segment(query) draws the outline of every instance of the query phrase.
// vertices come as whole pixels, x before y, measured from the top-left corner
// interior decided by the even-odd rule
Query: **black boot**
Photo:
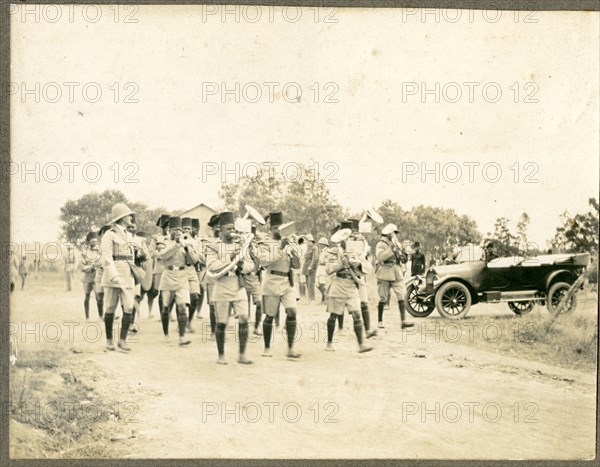
[[[249,334],[248,328],[249,326],[247,322],[245,323],[239,323],[238,326],[239,348],[239,356],[238,363],[245,364],[250,364],[253,362],[245,357],[245,353],[246,345],[248,338],[248,332]]]
[[[405,322],[405,304],[403,300],[398,302],[399,310],[400,311],[401,327],[402,329],[409,328],[414,326],[414,323],[409,322]]]
[[[215,338],[219,356],[218,363],[222,364],[226,364],[225,357],[225,337],[226,323],[216,323]]]
[[[370,330],[370,314],[369,310],[368,303],[364,302],[362,303],[361,304],[361,313],[363,321],[367,339],[371,338],[377,334],[377,330]]]
[[[383,328],[383,314],[384,310],[385,302],[379,302],[378,305],[378,326],[379,328]]]

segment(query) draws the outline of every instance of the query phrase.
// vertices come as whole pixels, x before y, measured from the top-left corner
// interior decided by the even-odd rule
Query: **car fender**
[[[553,271],[548,275],[545,281],[545,291],[549,290],[552,283],[556,281],[559,276],[564,276],[567,282],[573,282],[577,279],[577,275],[572,271],[565,269],[558,269],[560,270]]]

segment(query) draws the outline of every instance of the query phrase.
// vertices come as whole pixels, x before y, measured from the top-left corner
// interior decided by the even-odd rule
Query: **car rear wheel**
[[[418,296],[417,292],[417,288],[412,284],[407,287],[406,297],[407,309],[408,313],[414,317],[426,317],[430,315],[433,311],[435,307],[430,302],[426,302]]]
[[[509,308],[517,315],[524,315],[529,313],[533,310],[535,303],[532,301],[514,301],[508,302]]]
[[[459,282],[455,282],[451,281],[442,285],[438,290],[435,296],[435,305],[439,314],[445,318],[450,319],[462,319],[469,311],[472,301],[471,295],[467,287],[463,284]]]
[[[571,284],[564,282],[557,282],[551,286],[548,292],[547,299],[547,305],[548,309],[551,314],[555,314],[562,299],[565,294],[567,293],[571,286]],[[575,294],[573,295],[567,304],[563,311],[563,313],[571,312],[575,310],[577,302]]]

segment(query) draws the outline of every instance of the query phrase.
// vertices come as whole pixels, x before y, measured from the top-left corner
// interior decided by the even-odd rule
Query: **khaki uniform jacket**
[[[159,290],[173,291],[183,289],[189,289],[188,273],[185,267],[188,263],[194,264],[198,259],[197,253],[196,253],[192,244],[188,245],[186,250],[183,245],[172,240],[168,240],[164,249],[156,254],[156,258],[162,260],[164,269],[162,273],[159,286]],[[175,269],[169,269],[170,266],[174,267]],[[182,267],[185,269],[177,269]]]
[[[102,287],[119,287],[121,283],[127,288],[134,288],[134,279],[129,264],[134,264],[134,245],[130,240],[125,229],[117,225],[115,225],[103,235],[101,242],[101,264],[104,269],[102,279]]]
[[[81,261],[79,265],[79,269],[83,272],[82,282],[86,283],[95,282],[96,280],[96,270],[101,264],[101,258],[100,249],[92,250],[88,247],[83,250],[82,253]]]
[[[245,300],[247,299],[243,281],[235,272],[237,265],[234,269],[218,279],[214,280],[214,285],[211,300],[216,302]],[[207,271],[213,272],[217,272],[231,263],[232,257],[236,255],[240,250],[241,246],[240,242],[226,243],[219,239],[206,245],[206,257]],[[242,266],[241,273],[246,274],[254,270],[254,263],[248,256],[242,259]]]
[[[289,256],[284,250],[280,248],[280,241],[268,238],[260,245],[257,254],[261,263],[266,269],[262,277],[262,294],[266,296],[281,296],[294,289],[289,282],[288,277],[268,273],[271,271],[276,271],[282,273],[289,273],[291,266],[291,262]]]
[[[393,282],[403,280],[403,275],[400,263],[401,260],[396,256],[392,249],[392,242],[386,238],[382,238],[376,245],[376,258],[378,265],[376,272],[377,280],[381,280]]]
[[[325,268],[327,273],[331,275],[331,281],[327,292],[327,296],[333,298],[353,299],[354,298],[358,299],[358,289],[355,281],[351,278],[341,278],[336,275],[337,272],[342,272],[347,273],[339,259],[337,252],[329,254],[326,258],[326,264]]]

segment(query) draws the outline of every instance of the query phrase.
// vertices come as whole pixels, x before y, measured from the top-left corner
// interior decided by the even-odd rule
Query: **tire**
[[[407,287],[406,296],[406,306],[408,313],[414,317],[426,317],[430,315],[436,307],[432,304],[424,301],[418,298],[416,291],[416,287],[412,284]]]
[[[534,301],[520,301],[518,302],[508,302],[508,306],[515,314],[521,316],[530,313],[533,309],[535,305]]]
[[[454,281],[450,281],[441,286],[436,293],[435,298],[435,306],[439,314],[444,318],[456,320],[464,318],[468,312],[472,303],[472,298],[469,289],[462,283]]]
[[[551,314],[555,314],[558,306],[563,296],[571,288],[571,284],[564,282],[557,282],[552,285],[549,289],[547,296],[547,308]],[[575,293],[563,313],[570,313],[576,309],[577,301]]]

